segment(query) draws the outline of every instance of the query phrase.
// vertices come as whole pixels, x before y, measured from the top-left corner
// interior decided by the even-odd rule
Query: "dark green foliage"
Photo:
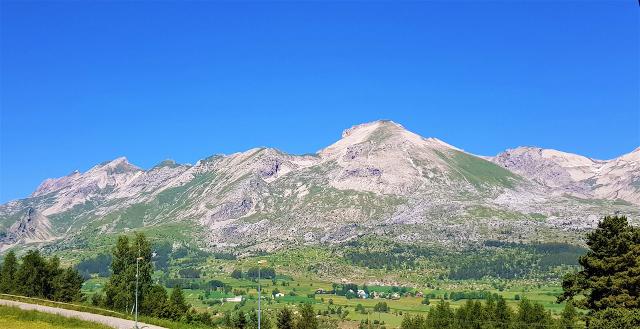
[[[49,259],[43,258],[38,250],[29,250],[21,259],[21,264],[18,263],[14,253],[10,251],[5,257],[0,278],[0,285],[3,293],[13,293],[25,296],[43,298],[65,302],[78,301],[82,299],[81,288],[84,281],[76,269],[70,268],[64,269],[60,267],[60,261],[56,256]]]
[[[289,308],[285,307],[280,311],[278,312],[277,317],[277,321],[276,321],[278,329],[294,329],[294,319],[292,311]]]
[[[110,274],[110,270],[112,259],[111,254],[102,254],[96,256],[92,258],[86,259],[77,264],[75,267],[86,280],[92,274],[96,274],[102,277],[108,277]]]
[[[130,241],[127,236],[120,236],[113,250],[112,274],[105,288],[105,296],[103,302],[100,296],[95,304],[102,305],[117,310],[123,310],[129,313],[133,308],[135,297],[136,267],[136,258],[140,257],[138,265],[139,271],[139,310],[140,314],[189,323],[199,323],[210,326],[214,323],[209,313],[198,313],[187,304],[179,282],[174,287],[168,297],[164,286],[152,283],[151,275],[153,268],[151,246],[143,234],[137,232],[134,240]],[[209,285],[217,286],[222,282],[213,280],[211,282],[198,284],[198,288]]]
[[[578,314],[572,302],[567,302],[561,314],[560,325],[560,329],[573,329],[577,328],[576,323],[578,318]]]
[[[345,283],[347,284],[337,285],[335,287],[340,289],[336,289],[336,294],[342,296],[348,296],[352,297],[356,296],[355,294],[358,290],[358,285],[353,283]]]
[[[449,303],[444,301],[445,300],[441,300],[435,307],[430,309],[427,319],[427,323],[434,328],[443,328],[441,329],[449,328],[453,328],[454,315]]]
[[[389,308],[386,302],[378,302],[374,307],[374,311],[377,312],[385,312],[385,313],[389,311]]]
[[[473,279],[480,279],[484,277],[496,277],[510,279],[532,276],[537,272],[551,278],[549,273],[554,267],[577,265],[576,259],[585,253],[586,249],[568,244],[561,243],[523,244],[490,240],[485,242],[486,249],[470,250],[462,254],[451,270],[450,278],[458,280]]]
[[[524,329],[536,326],[542,326],[542,327],[550,325],[552,321],[551,314],[543,309],[545,308],[541,304],[535,303],[531,303],[528,299],[524,298],[520,301],[518,307],[518,311],[516,319],[516,327]]]
[[[241,270],[239,269],[234,269],[231,274],[231,277],[237,279],[241,279],[243,276],[243,274]]]
[[[188,267],[190,268],[184,268],[179,270],[178,273],[182,278],[200,278],[201,273],[200,269]]]
[[[71,268],[67,268],[54,277],[52,285],[52,298],[57,301],[68,302],[77,301],[81,299],[81,287],[84,280],[77,270]]]
[[[590,250],[583,256],[578,259],[584,270],[566,276],[562,283],[564,291],[559,300],[571,300],[580,294],[586,298],[575,300],[576,306],[596,312],[610,308],[640,309],[640,229],[630,226],[625,216],[606,216],[598,225],[596,230],[587,234],[587,244]]]
[[[258,313],[254,310],[249,313],[248,317],[247,328],[252,329],[257,329],[258,327]],[[260,320],[260,325],[261,329],[271,329],[272,327],[271,322],[267,315],[263,312],[261,315]]]
[[[509,328],[509,324],[511,323],[513,316],[511,309],[506,305],[506,302],[501,296],[497,298],[496,307],[493,316],[491,314],[489,315],[492,319],[492,320],[496,322],[496,329],[505,329]],[[489,302],[486,303],[489,305]]]
[[[169,264],[170,254],[172,250],[172,244],[168,242],[163,242],[154,245],[154,253],[153,260],[155,268],[164,272],[167,272],[169,268]]]
[[[166,317],[167,313],[166,307],[167,305],[167,295],[166,290],[164,287],[157,285],[153,285],[147,293],[146,297],[140,306],[140,312],[143,314],[147,314],[156,317]]]
[[[635,329],[640,328],[640,310],[634,309],[609,308],[605,310],[596,312],[588,321],[588,328],[601,329]]]
[[[260,271],[260,278],[265,279],[272,279],[276,278],[276,274],[274,269],[272,268],[266,267],[268,268],[261,268]],[[257,279],[258,277],[258,267],[250,267],[246,274],[247,278],[252,279]]]
[[[15,284],[15,290],[17,294],[32,297],[47,298],[47,296],[51,291],[51,283],[49,279],[48,267],[46,262],[37,250],[29,250],[21,259],[22,263],[16,273]]]
[[[104,298],[102,294],[101,294],[95,293],[97,294],[92,295],[91,300],[91,304],[94,306],[103,307],[104,305]]]
[[[583,248],[564,243],[551,243],[529,244],[514,243],[491,240],[485,242],[484,246],[459,251],[455,251],[404,244],[377,238],[362,238],[342,244],[335,252],[339,254],[353,265],[376,269],[417,269],[436,266],[448,271],[448,277],[455,280],[480,279],[491,277],[507,279],[535,277],[545,279],[558,279],[562,271],[553,271],[559,267],[564,268],[578,265],[576,259],[585,252]]]
[[[299,317],[296,322],[296,329],[318,329],[318,322],[312,305],[307,303],[299,304]]]
[[[464,299],[479,299],[483,300],[497,297],[497,294],[493,294],[487,291],[471,291],[469,292],[451,292],[449,296],[450,300],[455,301],[461,300]]]
[[[105,287],[106,298],[105,299],[105,306],[118,310],[128,312],[132,309],[135,299],[136,269],[136,258],[140,257],[138,265],[139,270],[138,287],[139,292],[138,299],[140,304],[144,303],[144,299],[152,284],[151,274],[153,270],[153,266],[151,262],[152,253],[150,244],[142,233],[136,233],[134,241],[130,244],[128,236],[120,236],[113,251],[112,270],[112,274],[108,282]]]
[[[241,310],[239,310],[235,315],[232,320],[233,329],[234,328],[239,329],[243,329],[247,327],[247,321],[245,313]]]
[[[532,303],[525,299],[518,304],[518,311],[514,314],[502,297],[490,296],[484,304],[480,301],[467,300],[464,305],[454,311],[450,307],[449,303],[442,300],[434,307],[432,307],[427,316],[414,315],[406,314],[402,322],[401,329],[439,329],[443,328],[456,329],[502,329],[547,328],[576,328],[576,314],[570,315],[571,309],[564,311],[562,318],[555,321],[547,310],[546,312],[541,304]]]
[[[15,288],[15,276],[18,268],[17,259],[14,251],[10,251],[5,255],[0,275],[0,293],[10,293],[14,292]]]
[[[170,317],[174,319],[178,319],[186,313],[190,307],[186,302],[181,288],[182,287],[178,286],[173,288],[170,296],[168,301],[168,305],[169,311],[171,315]]]

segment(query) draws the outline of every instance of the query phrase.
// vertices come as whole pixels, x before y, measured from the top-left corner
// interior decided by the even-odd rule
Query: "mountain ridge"
[[[506,151],[494,157],[478,157],[435,138],[424,138],[391,121],[381,120],[346,128],[339,140],[311,155],[292,155],[273,148],[255,148],[227,155],[217,155],[202,159],[191,165],[165,160],[147,170],[134,166],[124,156],[96,165],[89,170],[43,181],[30,197],[0,205],[0,229],[11,235],[11,227],[27,209],[34,209],[51,221],[51,236],[59,237],[56,244],[62,247],[76,246],[80,238],[92,240],[92,235],[114,234],[132,229],[160,229],[169,225],[184,225],[188,231],[193,230],[204,247],[215,249],[271,250],[302,243],[337,243],[366,234],[381,234],[408,243],[436,243],[440,245],[471,245],[487,239],[533,241],[551,236],[566,239],[576,239],[574,231],[590,229],[602,213],[621,211],[636,216],[640,197],[638,150],[609,161],[599,161],[568,153],[537,148],[519,148]],[[449,237],[432,242],[434,231]],[[4,238],[4,245],[16,243]],[[518,236],[511,234],[514,230],[521,230]]]

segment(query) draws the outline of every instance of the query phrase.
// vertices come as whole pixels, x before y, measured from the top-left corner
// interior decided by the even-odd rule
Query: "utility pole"
[[[258,329],[262,328],[261,327],[261,290],[260,277],[261,279],[260,273],[261,265],[265,263],[267,261],[261,260],[259,261],[258,262]]]
[[[261,325],[261,293],[260,274],[260,266],[258,266],[258,329],[260,329]]]
[[[139,329],[138,322],[138,294],[139,274],[139,261],[144,258],[140,257],[136,257],[136,280],[135,299],[135,329]]]

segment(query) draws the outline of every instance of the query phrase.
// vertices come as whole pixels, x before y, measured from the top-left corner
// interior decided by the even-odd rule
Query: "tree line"
[[[254,280],[258,278],[259,275],[261,279],[276,279],[276,273],[275,269],[270,267],[262,268],[254,267],[250,267],[245,273],[240,269],[234,269],[231,274],[231,278],[240,279],[244,278]]]
[[[82,283],[85,281],[75,268],[65,268],[61,267],[59,258],[55,256],[50,258],[43,257],[38,250],[30,250],[18,260],[14,251],[9,251],[5,256],[3,262],[0,267],[0,293],[22,295],[22,296],[42,298],[64,302],[79,301],[83,299],[81,291]]]
[[[313,306],[307,303],[298,304],[297,310],[297,314],[287,306],[276,313],[275,322],[275,328],[280,329],[318,329],[320,326],[320,322],[315,313]],[[234,313],[226,312],[223,322],[223,325],[229,328],[236,329],[251,329],[258,328],[258,317],[255,310],[248,313],[240,310]],[[263,329],[273,329],[274,327],[270,317],[268,313],[262,312],[259,326]]]
[[[579,315],[571,303],[567,303],[558,320],[551,316],[550,311],[546,311],[542,305],[538,303],[531,302],[526,299],[520,301],[516,311],[512,310],[501,296],[491,296],[483,302],[476,300],[467,300],[464,305],[454,310],[450,307],[449,303],[442,300],[431,309],[426,316],[407,314],[402,321],[401,329],[475,329],[483,328],[490,329],[517,329],[540,328],[569,329],[579,328],[575,325]]]

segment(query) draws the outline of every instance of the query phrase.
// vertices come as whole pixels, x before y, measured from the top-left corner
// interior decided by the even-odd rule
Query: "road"
[[[71,310],[21,302],[0,299],[0,305],[14,306],[24,310],[34,310],[47,313],[57,314],[66,317],[71,317],[103,324],[118,329],[130,329],[134,328],[135,322],[131,320],[124,319],[113,317],[90,313]],[[138,322],[139,328],[154,329],[167,329],[162,327]]]

